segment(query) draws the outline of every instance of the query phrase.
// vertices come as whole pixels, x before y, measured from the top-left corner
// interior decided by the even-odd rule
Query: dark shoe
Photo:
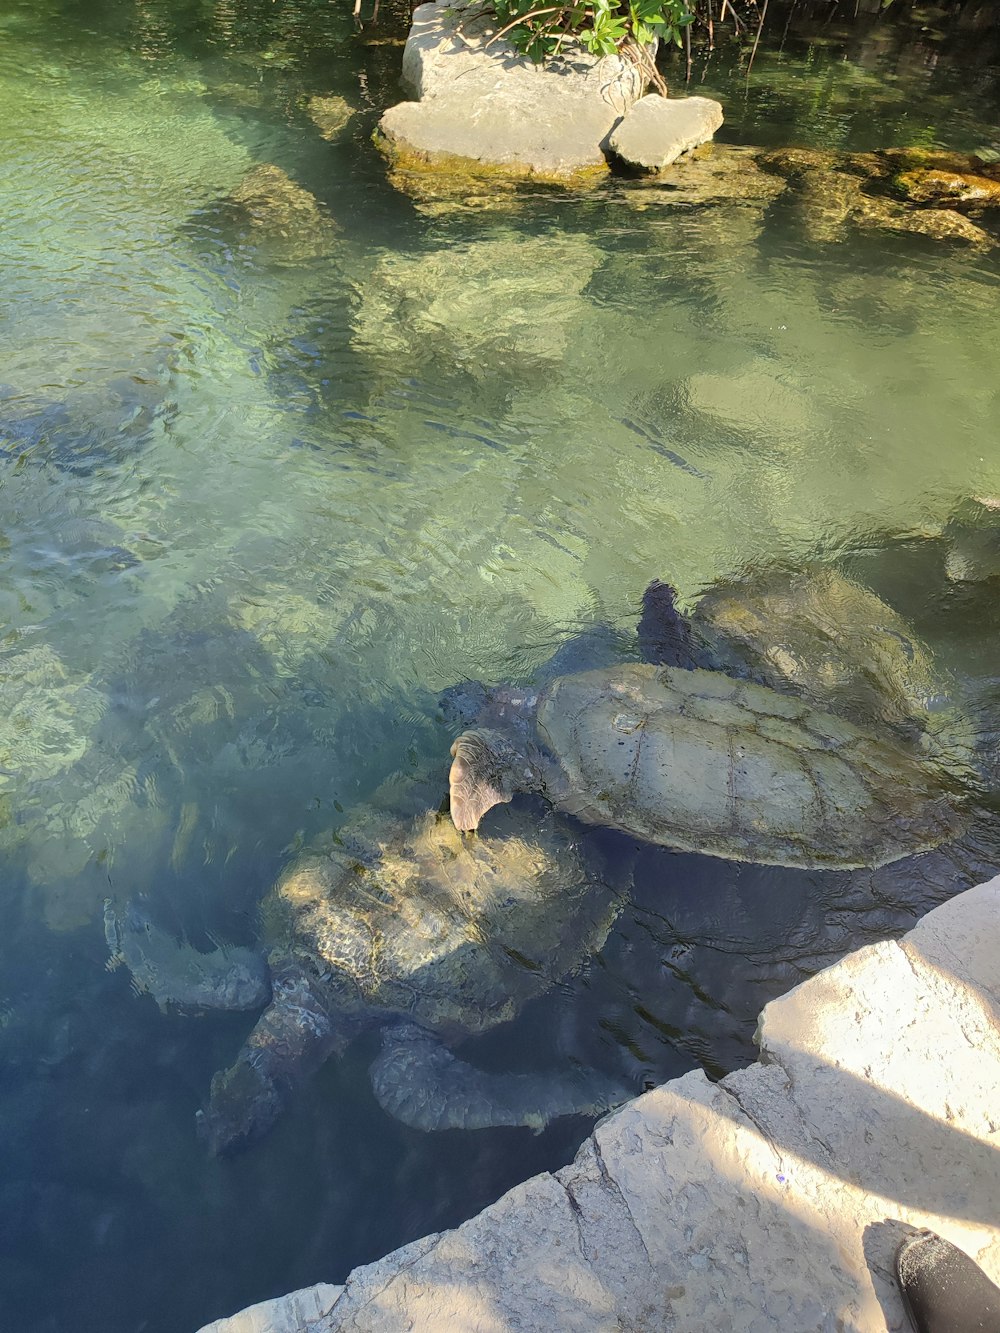
[[[1000,1291],[969,1256],[948,1241],[928,1230],[905,1239],[896,1253],[896,1273],[906,1310],[917,1333],[1000,1333]]]

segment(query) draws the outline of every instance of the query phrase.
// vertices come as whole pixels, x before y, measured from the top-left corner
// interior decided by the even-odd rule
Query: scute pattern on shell
[[[952,839],[964,825],[948,775],[905,746],[789,696],[714,672],[628,665],[562,677],[553,683],[538,706],[538,732],[562,771],[549,790],[558,807],[591,822],[616,826],[646,839],[680,849],[763,864],[840,868],[875,867]]]
[[[383,1011],[404,1016],[447,1035],[481,1031],[510,1019],[527,999],[548,989],[603,945],[617,910],[616,896],[587,865],[555,814],[505,808],[488,836],[462,837],[448,818],[428,810],[408,823],[382,809],[362,807],[341,832],[340,843],[324,855],[306,854],[278,882],[268,909],[272,961],[293,956],[322,978],[332,1011],[345,1018]]]
[[[693,617],[698,633],[719,651],[734,650],[747,661],[757,679],[776,688],[788,687],[818,705],[843,711],[853,719],[887,723],[891,725],[925,724],[928,701],[943,689],[942,675],[905,620],[873,592],[834,568],[815,568],[800,572],[768,571],[743,584],[711,588],[700,600]]]

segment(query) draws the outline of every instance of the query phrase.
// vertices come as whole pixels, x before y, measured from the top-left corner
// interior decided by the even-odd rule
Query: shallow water
[[[268,1141],[233,1161],[207,1161],[192,1126],[213,1070],[231,1062],[250,1023],[246,1015],[165,1015],[106,966],[102,900],[146,896],[164,925],[206,949],[214,938],[253,942],[259,901],[292,854],[395,772],[443,767],[451,734],[437,707],[437,692],[460,677],[530,680],[552,655],[627,654],[644,585],[668,576],[689,601],[712,582],[781,561],[838,560],[908,615],[967,696],[984,733],[996,728],[996,586],[949,583],[942,526],[966,497],[1000,494],[996,373],[1000,320],[996,255],[892,235],[811,246],[787,209],[667,209],[650,192],[617,185],[584,199],[545,192],[502,211],[421,212],[389,186],[368,138],[381,109],[395,98],[402,13],[357,33],[343,3],[0,0],[0,264],[0,842],[5,890],[0,898],[0,1322],[24,1330],[178,1330],[348,1269],[422,1233],[458,1222],[524,1176],[568,1160],[588,1125],[423,1136],[384,1117],[366,1086],[374,1036],[327,1067]],[[928,856],[895,875],[801,874],[643,850],[634,894],[599,959],[468,1052],[490,1068],[578,1060],[642,1087],[700,1064],[715,1075],[749,1059],[759,1006],[849,947],[895,932],[997,858],[989,835],[957,868]],[[824,29],[822,39],[764,43],[750,76],[723,50],[695,78],[727,104],[727,141],[860,148],[920,142],[967,150],[996,144],[997,69],[923,36],[861,42]],[[321,246],[257,232],[221,201],[256,163],[275,163],[316,197],[332,222]],[[337,137],[324,141],[301,103],[315,94],[343,96],[355,112]],[[619,858],[624,843],[600,834],[601,850]]]

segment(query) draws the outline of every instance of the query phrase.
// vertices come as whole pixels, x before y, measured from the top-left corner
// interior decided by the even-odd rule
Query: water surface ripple
[[[213,1071],[231,1061],[248,1027],[247,1016],[163,1014],[106,965],[102,901],[143,896],[163,926],[199,946],[256,940],[259,902],[288,858],[394,773],[440,772],[451,736],[436,699],[456,679],[535,680],[556,651],[564,665],[631,656],[642,588],[666,576],[690,602],[714,582],[780,563],[833,560],[880,592],[911,621],[964,692],[981,734],[996,737],[998,611],[989,586],[950,582],[943,525],[967,497],[1000,495],[997,383],[1000,311],[995,257],[908,237],[873,236],[817,247],[781,207],[668,208],[656,195],[617,184],[586,199],[547,194],[501,210],[420,211],[388,185],[368,139],[381,108],[396,97],[402,11],[359,33],[345,4],[240,0],[0,0],[0,266],[0,1063],[0,1324],[28,1332],[174,1333],[269,1296],[345,1272],[420,1234],[457,1223],[526,1175],[567,1161],[588,1125],[421,1136],[382,1115],[367,1086],[374,1037],[324,1069],[269,1140],[237,1160],[207,1161],[192,1125]],[[898,932],[997,858],[989,827],[961,858],[928,855],[897,874],[805,874],[632,847],[614,834],[593,834],[598,854],[635,862],[635,891],[599,959],[468,1051],[490,1069],[584,1062],[640,1088],[700,1064],[714,1075],[751,1059],[755,1014],[768,999],[855,945]],[[726,101],[728,141],[861,148],[929,141],[968,151],[995,137],[996,69],[980,64],[972,87],[958,56],[932,57],[921,41],[838,45],[776,36],[747,79],[723,51],[699,85]],[[308,222],[269,227],[238,201],[260,166],[276,167],[313,199]],[[309,96],[344,97],[351,117],[326,139],[307,114]]]

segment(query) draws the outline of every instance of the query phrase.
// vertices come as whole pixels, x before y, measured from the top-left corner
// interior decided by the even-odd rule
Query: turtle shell
[[[964,826],[951,778],[893,738],[878,736],[840,717],[760,685],[701,670],[690,671],[633,664],[561,677],[541,696],[537,730],[558,768],[547,776],[547,792],[558,807],[588,821],[616,827],[653,842],[685,850],[762,864],[835,868],[876,867],[951,839]]]
[[[481,1031],[511,1019],[525,1001],[549,989],[602,947],[617,911],[618,898],[583,857],[556,813],[531,807],[503,810],[488,836],[462,837],[448,817],[428,810],[408,821],[378,805],[358,808],[331,849],[304,854],[279,881],[268,906],[272,961],[293,956],[321,978],[330,1007],[342,1016],[402,1015],[450,1037]]]
[[[831,567],[790,574],[774,570],[742,584],[714,587],[701,598],[692,619],[698,633],[724,659],[728,650],[742,660],[760,682],[779,688],[788,687],[822,707],[830,707],[856,720],[928,726],[928,707],[941,708],[942,679],[929,654],[903,618],[874,593]]]

